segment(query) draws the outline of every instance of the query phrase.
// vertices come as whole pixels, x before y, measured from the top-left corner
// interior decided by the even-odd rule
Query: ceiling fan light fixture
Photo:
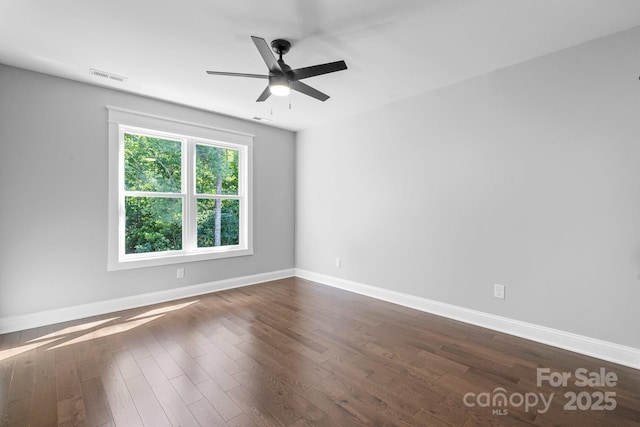
[[[287,78],[283,76],[281,77],[277,76],[270,78],[269,87],[271,94],[278,96],[288,96],[291,91],[289,84],[289,82]]]
[[[291,90],[289,86],[285,84],[275,84],[270,86],[270,93],[276,96],[287,96],[290,94]]]

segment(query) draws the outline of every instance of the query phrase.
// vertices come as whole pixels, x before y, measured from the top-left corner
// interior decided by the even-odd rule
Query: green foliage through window
[[[238,151],[236,150],[206,145],[196,144],[196,193],[201,194],[213,194],[234,195],[238,194]]]
[[[239,177],[239,150],[199,143],[195,143],[195,194],[191,196],[182,192],[186,187],[186,174],[183,168],[183,142],[124,132],[125,243],[125,254],[183,250],[184,204],[191,200],[196,217],[196,243],[198,248],[239,245],[240,223]]]
[[[179,193],[181,189],[181,142],[125,133],[124,137],[125,143],[125,191],[146,191]]]
[[[126,218],[125,239],[125,253],[141,253],[178,250],[182,250],[182,199],[178,198],[144,197],[125,197]]]
[[[239,200],[199,199],[197,203],[197,239],[198,247],[206,247],[236,245],[239,243]]]

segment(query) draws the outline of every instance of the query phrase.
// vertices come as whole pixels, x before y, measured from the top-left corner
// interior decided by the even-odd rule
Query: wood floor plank
[[[56,378],[55,355],[54,351],[49,351],[41,348],[37,350],[37,358],[34,382],[34,390],[32,398],[32,403],[30,420],[32,426],[49,426],[57,424],[57,401]]]
[[[197,401],[190,404],[189,408],[201,426],[226,426],[228,425],[207,399],[202,399]]]
[[[134,328],[128,333],[123,337],[128,349],[134,358],[137,359],[148,357],[151,355],[141,338],[138,328]]]
[[[165,376],[170,379],[184,374],[184,372],[162,345],[150,331],[142,329],[140,335],[152,358],[153,357],[164,373]]]
[[[81,384],[76,367],[76,361],[63,350],[58,349],[55,353],[56,355],[56,392],[57,402],[58,424],[82,425],[86,422],[83,396]],[[63,351],[65,355],[60,361],[58,357]]]
[[[138,360],[141,369],[150,386],[168,418],[173,425],[188,426],[197,426],[198,423],[171,383],[153,357]]]
[[[224,335],[209,335],[209,340],[229,357],[233,360],[237,360],[239,358],[244,357],[244,354],[240,351],[234,345],[230,343],[226,340]],[[216,332],[220,330],[225,328],[217,328]]]
[[[241,366],[235,361],[233,361],[234,367],[232,372],[227,371],[226,369],[228,365],[224,366],[218,362],[215,356],[208,355],[204,355],[195,360],[198,364],[208,375],[212,379],[224,390],[227,391],[238,386],[237,381],[232,377],[232,373],[237,373],[242,370]],[[225,361],[219,361],[223,363]]]
[[[99,376],[97,377],[93,377],[81,382],[85,410],[87,423],[90,425],[101,425],[113,421],[113,419],[106,392]]]
[[[117,351],[118,352],[113,353],[113,356],[117,364],[122,376],[126,380],[138,376],[143,375],[135,359],[131,353],[127,350]]]
[[[156,427],[171,426],[171,423],[167,417],[161,405],[146,380],[144,376],[139,376],[126,380],[127,387],[134,401],[140,416],[145,426],[152,426]]]
[[[240,366],[214,343],[210,343],[201,347],[209,357],[210,355],[210,359],[214,360],[218,366],[220,366],[228,373],[232,375],[242,370]]]
[[[8,411],[9,395],[11,380],[15,363],[12,359],[8,361],[0,361],[0,426],[8,424]]]
[[[72,425],[74,426],[85,425],[86,421],[85,416],[84,401],[82,397],[73,397],[57,401],[57,413],[58,417],[57,422],[58,425]]]
[[[228,420],[236,417],[242,414],[242,410],[234,401],[230,396],[230,393],[223,391],[212,379],[198,384],[197,385],[198,389],[215,409],[217,413],[221,415],[224,420]],[[236,387],[228,392],[233,391]]]
[[[181,345],[174,341],[174,342],[166,344],[167,351],[173,358],[175,362],[179,364],[188,378],[195,384],[208,380],[210,378],[207,373],[203,370],[187,351]],[[200,356],[205,354],[204,350]]]
[[[99,368],[98,363],[94,357],[90,357],[76,362],[76,365],[78,370],[78,374],[81,381],[86,381],[90,379],[94,379],[100,377],[100,372]]]
[[[332,389],[331,386],[323,386],[323,380],[317,377],[297,375],[275,361],[266,357],[260,357],[256,354],[255,360],[251,357],[246,357],[238,360],[245,368],[246,373],[235,376],[247,392],[256,396],[262,396],[263,400],[271,400],[275,402],[270,408],[290,407],[292,411],[297,411],[299,416],[293,416],[293,420],[304,419],[315,424],[324,424],[335,425],[348,420],[348,414],[335,404],[333,399],[344,393],[345,388],[339,393],[327,393],[325,389]],[[265,387],[256,387],[256,379],[259,385],[265,385]],[[281,402],[284,398],[286,405]]]
[[[251,419],[248,415],[244,414],[241,415],[228,421],[227,424],[231,427],[257,427],[257,426]]]
[[[272,427],[281,425],[276,418],[271,415],[270,409],[267,403],[262,400],[257,400],[253,397],[241,386],[229,391],[229,395],[237,405],[256,425],[264,427]]]
[[[0,427],[35,425],[80,426],[167,426],[171,425],[242,426],[345,426],[370,425],[421,426],[558,426],[640,426],[640,371],[578,354],[299,279],[291,278],[171,302],[0,335]],[[580,367],[596,373],[601,367],[619,376],[616,386],[537,385],[537,368],[573,373]],[[534,394],[554,396],[546,412],[509,403],[503,413],[474,399],[490,397],[502,389],[507,396]],[[582,393],[615,392],[616,409],[609,411],[565,410],[566,392]]]
[[[112,353],[102,354],[98,362],[100,369],[102,382],[107,385],[105,390],[115,425],[120,426],[137,427],[143,425],[125,380]],[[105,347],[110,347],[107,343]]]
[[[82,396],[82,391],[79,376],[76,367],[76,362],[72,359],[64,359],[61,361],[57,361],[56,366],[56,392],[57,400],[63,400]]]
[[[371,407],[364,404],[347,393],[339,397],[336,401],[337,404],[349,412],[357,421],[353,424],[364,425],[376,425],[387,426],[396,425],[394,422],[381,416]]]
[[[7,425],[10,427],[14,426],[19,427],[30,425],[31,405],[31,397],[27,397],[19,400],[14,400],[9,402],[8,406]]]
[[[296,396],[288,385],[280,381],[277,376],[269,372],[264,372],[264,376],[257,376],[249,372],[244,371],[234,376],[248,393],[256,400],[260,396],[264,402],[267,402],[267,406],[270,413],[282,425],[289,425],[293,423],[305,414],[297,404]],[[268,378],[265,382],[264,378]]]
[[[31,401],[33,390],[33,386],[35,371],[35,365],[31,363],[21,366],[16,362],[16,366],[14,366],[13,375],[10,384],[8,401],[12,402],[25,399],[29,399]]]
[[[185,375],[177,377],[170,380],[170,382],[185,404],[189,405],[190,404],[198,401],[204,398],[204,397],[195,384],[191,381],[189,377]]]

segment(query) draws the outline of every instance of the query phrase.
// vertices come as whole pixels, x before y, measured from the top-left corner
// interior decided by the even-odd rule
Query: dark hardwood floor
[[[9,426],[283,426],[352,426],[359,425],[442,426],[528,425],[551,426],[640,426],[640,371],[302,280],[293,278],[0,336],[0,426]],[[564,372],[572,374],[564,386],[545,380],[538,386],[537,368],[548,368],[552,380]],[[609,382],[580,387],[582,376],[600,376],[603,368]]]

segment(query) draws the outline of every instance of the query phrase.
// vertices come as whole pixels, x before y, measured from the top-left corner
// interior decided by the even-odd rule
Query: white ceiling
[[[233,0],[0,0],[0,62],[45,73],[140,94],[246,119],[256,116],[272,118],[271,125],[292,130],[305,129],[374,108],[635,26],[640,24],[640,0]],[[265,104],[254,102],[265,86],[264,80],[206,75],[205,70],[266,74],[266,67],[251,40],[250,35],[262,37],[269,42],[276,38],[288,38],[294,45],[284,59],[293,68],[340,60],[346,60],[349,70],[307,79],[306,83],[330,95],[330,99],[324,103],[295,92],[288,98],[271,97]],[[89,75],[90,68],[128,77],[124,84]]]

